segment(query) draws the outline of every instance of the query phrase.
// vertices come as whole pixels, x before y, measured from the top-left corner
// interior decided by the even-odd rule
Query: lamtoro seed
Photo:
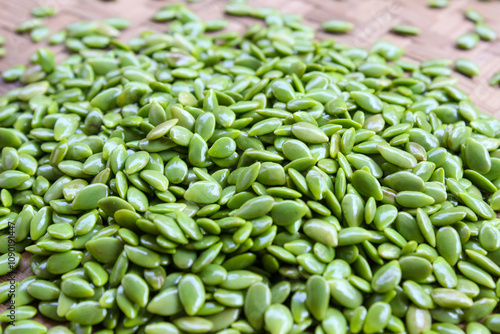
[[[500,219],[500,121],[480,111],[452,77],[452,66],[469,77],[479,74],[478,66],[468,60],[433,59],[420,64],[400,59],[405,50],[387,41],[376,42],[369,50],[354,48],[331,39],[315,40],[315,31],[301,22],[300,17],[240,4],[228,5],[227,14],[265,18],[265,24],[255,23],[242,33],[214,32],[227,26],[226,20],[203,21],[183,5],[167,5],[154,16],[156,22],[170,21],[168,33],[146,32],[126,43],[116,41],[117,32],[130,24],[119,17],[98,22],[77,22],[50,38],[52,44],[64,43],[74,53],[58,64],[51,50],[42,47],[32,58],[34,65],[13,67],[3,72],[3,79],[21,83],[0,98],[0,275],[8,275],[20,264],[21,254],[32,254],[30,265],[33,275],[15,284],[16,323],[10,325],[9,310],[0,315],[5,334],[114,333],[263,333],[279,334],[405,333],[414,334],[453,333],[483,334],[500,332],[500,314],[495,313],[500,294]],[[322,26],[326,31],[345,32],[353,27],[339,21]],[[38,314],[62,325],[48,329],[32,318]],[[35,19],[18,27],[18,31],[35,31],[43,26]],[[464,48],[470,48],[480,39],[476,34],[460,38]],[[0,302],[8,301],[10,282],[0,283]],[[39,18],[56,12],[37,7],[32,13]],[[413,27],[399,26],[396,33],[418,33]],[[432,1],[431,6],[444,6],[445,1]],[[478,21],[471,11],[468,18]]]

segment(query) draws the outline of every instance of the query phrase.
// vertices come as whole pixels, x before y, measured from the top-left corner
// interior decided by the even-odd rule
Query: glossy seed
[[[195,315],[203,306],[205,302],[205,289],[203,283],[199,277],[195,275],[189,274],[182,277],[179,283],[179,297],[182,304],[187,314],[191,316]]]
[[[348,32],[354,28],[353,24],[349,22],[338,20],[331,20],[322,23],[322,28],[327,32],[333,33],[337,33],[339,34]]]
[[[313,276],[308,279],[306,286],[307,292],[307,297],[305,303],[307,307],[315,319],[320,321],[324,319],[328,308],[330,293],[330,289],[328,284],[326,280],[321,276]]]
[[[396,25],[391,28],[391,31],[398,34],[405,35],[419,35],[420,33],[420,29],[416,27],[408,25]]]
[[[457,71],[467,76],[472,77],[476,76],[480,74],[480,70],[477,64],[476,64],[470,60],[464,58],[460,58],[455,61],[455,67]]]
[[[397,166],[404,168],[413,168],[417,165],[417,161],[415,157],[406,152],[399,149],[388,146],[382,145],[377,145],[377,148],[382,156],[389,162]]]
[[[467,33],[462,35],[456,40],[456,44],[459,48],[464,49],[470,49],[474,48],[477,44],[479,40],[479,36],[477,34],[473,33]]]
[[[472,78],[480,73],[478,66],[467,59],[432,59],[419,63],[400,60],[405,50],[389,41],[377,41],[368,51],[327,39],[316,40],[313,29],[303,24],[299,16],[234,1],[225,8],[227,13],[263,20],[248,27],[243,34],[230,31],[207,35],[226,26],[224,19],[205,22],[183,4],[165,4],[153,18],[158,22],[171,21],[167,32],[146,31],[128,42],[121,42],[120,31],[131,23],[121,18],[75,22],[53,34],[48,43],[63,44],[72,54],[57,55],[44,47],[31,56],[31,65],[8,68],[1,76],[12,84],[0,98],[0,273],[7,277],[19,270],[33,275],[19,283],[0,283],[0,302],[8,302],[10,289],[16,287],[16,326],[5,324],[5,333],[175,333],[419,333],[498,333],[497,300],[500,293],[500,235],[496,213],[500,208],[500,122],[473,104],[467,92],[456,87],[453,69]],[[475,24],[474,31],[459,38],[458,46],[469,50],[481,40],[494,41],[497,35],[478,12],[468,9],[465,16]],[[46,37],[49,30],[40,18],[20,24],[16,31],[30,33],[35,42]],[[347,33],[355,27],[350,23],[332,19],[321,26],[326,32]],[[46,328],[30,318],[37,313],[56,322],[67,322],[67,327]],[[391,31],[408,36],[420,33],[417,27],[397,25]],[[56,10],[43,6],[32,9],[35,17],[51,16]],[[430,2],[433,7],[447,6],[449,1]],[[499,84],[500,76],[494,75],[490,84]],[[5,311],[0,318],[9,322]]]

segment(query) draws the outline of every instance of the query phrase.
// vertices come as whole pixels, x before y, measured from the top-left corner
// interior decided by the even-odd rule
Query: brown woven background
[[[334,37],[340,41],[354,46],[367,48],[380,39],[387,39],[406,49],[406,59],[419,61],[436,58],[453,58],[465,57],[475,61],[481,68],[481,76],[471,79],[455,73],[459,81],[459,87],[465,90],[482,111],[500,116],[500,87],[489,87],[488,82],[494,72],[500,71],[500,41],[490,42],[480,42],[477,47],[469,51],[458,50],[455,46],[455,39],[464,33],[473,31],[474,25],[464,18],[463,11],[467,8],[474,8],[484,15],[487,23],[500,33],[500,1],[451,0],[451,5],[444,9],[427,8],[427,0],[350,0],[346,1],[324,0],[250,0],[249,4],[260,7],[275,7],[286,13],[301,14],[309,25],[319,27],[321,22],[331,19],[341,19],[350,21],[356,24],[356,28],[348,34]],[[27,35],[18,35],[13,32],[14,27],[21,22],[30,18],[30,8],[37,5],[52,5],[60,11],[57,16],[47,19],[47,23],[54,33],[74,21],[98,19],[110,17],[124,17],[130,19],[132,23],[131,27],[123,33],[120,39],[126,41],[145,30],[165,31],[168,24],[158,24],[151,21],[153,15],[161,6],[175,1],[149,0],[119,0],[115,2],[107,2],[96,0],[0,0],[0,34],[7,38],[6,47],[9,54],[0,60],[0,71],[19,63],[28,63],[29,56],[47,42],[33,44]],[[217,0],[202,0],[189,6],[204,19],[223,18],[223,8],[229,1]],[[397,36],[388,32],[394,24],[410,24],[421,28],[422,34],[416,37]],[[249,18],[240,18],[230,17],[231,22],[227,30],[241,30],[255,21]],[[17,280],[21,280],[30,275],[28,256],[24,258],[17,272]],[[66,56],[61,46],[53,47],[59,60]],[[0,93],[5,92],[14,85],[0,82]],[[318,38],[324,38],[329,34],[319,33]],[[5,305],[0,305],[0,311],[5,310]]]

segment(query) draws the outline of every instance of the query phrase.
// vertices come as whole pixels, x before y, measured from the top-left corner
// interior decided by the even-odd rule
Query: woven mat
[[[500,117],[500,87],[489,87],[488,82],[494,72],[500,71],[500,41],[486,43],[481,41],[475,49],[467,51],[459,50],[455,47],[455,39],[464,33],[473,31],[473,24],[464,18],[463,11],[467,8],[474,8],[484,15],[487,23],[500,33],[500,1],[491,2],[472,0],[452,0],[450,7],[443,9],[427,8],[427,0],[355,0],[345,1],[323,0],[248,0],[251,5],[259,7],[275,7],[286,13],[301,14],[308,25],[318,28],[321,22],[331,19],[341,19],[355,23],[356,27],[350,34],[334,36],[337,40],[353,46],[368,48],[376,41],[382,39],[389,40],[406,49],[406,59],[420,61],[436,58],[470,58],[481,67],[481,75],[471,80],[459,74],[454,74],[459,80],[458,86],[466,91],[477,106],[483,111]],[[20,35],[13,33],[14,27],[21,22],[30,18],[30,8],[37,5],[50,5],[59,9],[59,15],[46,20],[53,33],[72,23],[79,20],[103,19],[109,17],[123,17],[131,20],[131,27],[122,33],[121,40],[126,41],[145,30],[165,31],[168,25],[151,22],[151,18],[158,9],[166,4],[179,1],[141,0],[122,0],[106,2],[97,0],[0,0],[0,34],[6,37],[8,54],[0,60],[0,71],[20,63],[27,64],[31,54],[47,43],[32,43],[28,35]],[[214,0],[204,0],[188,5],[205,20],[223,17],[223,10],[228,1]],[[394,24],[410,24],[419,27],[423,32],[417,37],[396,36],[388,31]],[[252,23],[254,19],[229,17],[231,22],[227,30],[240,31]],[[32,274],[29,268],[29,256],[25,255],[17,271],[16,278],[19,281]],[[63,60],[66,55],[62,46],[52,47],[58,60]],[[13,84],[7,84],[0,81],[0,94],[12,88]],[[50,325],[56,324],[38,316],[37,320]],[[317,37],[322,38],[332,35],[320,32]],[[0,312],[5,310],[6,305],[0,305]]]

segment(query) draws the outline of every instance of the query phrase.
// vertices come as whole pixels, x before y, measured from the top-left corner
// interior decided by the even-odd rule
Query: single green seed
[[[32,8],[31,11],[32,16],[37,17],[49,17],[53,16],[57,14],[57,9],[51,6],[38,6]]]
[[[456,44],[459,48],[468,50],[474,48],[477,44],[479,40],[479,35],[478,35],[474,33],[467,33],[462,35],[456,40]]]
[[[264,19],[264,23],[251,26],[242,36],[230,31],[211,36],[204,33],[226,27],[226,20],[203,21],[182,4],[167,4],[153,17],[157,22],[171,21],[168,33],[145,32],[128,43],[118,42],[119,32],[131,23],[120,18],[74,23],[52,36],[50,44],[64,43],[73,54],[59,63],[50,50],[42,48],[31,57],[32,67],[16,66],[3,73],[4,80],[21,82],[0,97],[0,231],[0,272],[6,276],[20,263],[23,252],[32,253],[30,265],[34,275],[16,286],[19,333],[45,333],[47,329],[29,320],[36,298],[42,315],[56,321],[69,321],[73,332],[89,332],[94,325],[100,333],[139,331],[146,333],[302,333],[461,332],[456,323],[467,322],[466,331],[499,331],[495,312],[498,288],[500,238],[496,213],[500,207],[499,121],[473,106],[467,93],[455,87],[450,59],[434,59],[419,64],[399,61],[405,50],[387,41],[377,41],[369,51],[328,40],[314,41],[314,31],[301,23],[300,17],[234,2],[227,7],[227,13]],[[471,49],[479,39],[496,40],[496,34],[475,11],[467,11],[467,17],[477,23],[475,33],[461,38],[459,46]],[[48,30],[39,19],[18,26],[18,32],[31,32],[35,40],[43,38]],[[477,65],[461,57],[453,65],[462,74],[473,77],[480,73]],[[354,28],[350,23],[333,20],[322,24],[325,31],[342,34]],[[394,26],[394,33],[419,34],[416,27]],[[7,302],[10,285],[0,285],[0,301]],[[32,10],[40,18],[55,11]],[[15,231],[15,244],[10,247],[8,232]],[[439,0],[429,4],[440,8],[449,2]],[[10,265],[8,252],[13,251],[14,266]],[[492,86],[500,82],[499,75],[492,78]],[[4,331],[16,334],[14,325]]]
[[[419,35],[420,33],[420,29],[414,26],[406,25],[396,25],[391,28],[391,31],[397,34],[406,35]]]
[[[351,23],[346,21],[336,20],[332,20],[324,22],[323,21],[322,26],[323,30],[327,32],[339,34],[346,33],[354,29],[354,24]]]
[[[463,58],[458,58],[455,62],[455,67],[457,71],[467,76],[472,77],[477,76],[480,74],[480,70],[477,64],[476,64],[470,60]]]

